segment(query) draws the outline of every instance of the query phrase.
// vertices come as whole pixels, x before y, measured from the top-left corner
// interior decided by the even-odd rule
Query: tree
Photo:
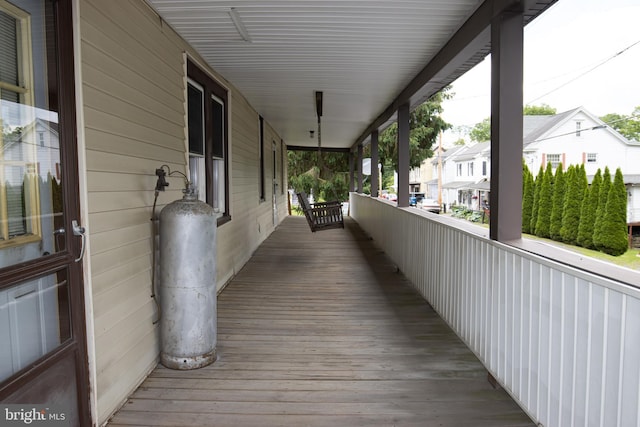
[[[522,210],[522,233],[531,233],[531,219],[533,207],[534,195],[534,179],[523,158],[523,187]]]
[[[525,105],[523,109],[523,115],[555,115],[557,111],[556,108],[551,107],[547,104],[543,104],[539,106],[533,105]]]
[[[550,237],[554,240],[561,240],[561,236],[560,232],[562,225],[562,220],[564,205],[564,199],[566,190],[566,186],[565,173],[564,175],[562,164],[557,167],[554,182],[551,213],[550,226]]]
[[[539,206],[540,191],[544,175],[544,170],[541,164],[541,166],[534,182],[534,196],[532,210],[530,225],[530,234],[536,234],[536,225],[538,216]]]
[[[615,113],[611,113],[601,117],[601,120],[627,138],[631,140],[640,141],[640,106],[637,106],[630,116],[625,116]]]
[[[419,167],[422,161],[433,156],[432,148],[441,131],[448,129],[452,126],[441,118],[442,102],[450,97],[448,93],[449,87],[444,90],[434,95],[414,110],[410,115],[409,130],[410,128],[409,141],[410,168]],[[398,155],[397,145],[398,128],[396,122],[379,134],[379,150],[380,162],[383,166],[383,176],[385,172],[384,169],[391,166],[393,171],[398,171]]]
[[[594,248],[593,241],[593,236],[596,217],[596,213],[600,188],[602,181],[602,174],[599,168],[594,177],[591,185],[588,189],[583,200],[578,231],[577,242],[580,246],[590,249]]]
[[[348,155],[344,153],[336,153],[326,152],[322,153],[322,160],[318,159],[318,155],[317,151],[288,151],[288,175],[289,185],[298,192],[303,191],[309,194],[313,193],[316,198],[327,200],[346,200],[348,197],[348,178],[349,170]],[[318,167],[322,164],[322,170]]]
[[[577,236],[580,218],[580,211],[585,190],[587,186],[586,181],[586,174],[583,165],[573,167],[573,174],[568,173],[566,186],[567,185],[564,201],[564,206],[562,220],[562,226],[560,233],[563,241],[570,244],[575,245],[577,241]]]
[[[596,218],[594,226],[593,239],[594,247],[600,250],[602,242],[602,228],[608,194],[611,184],[611,178],[609,168],[606,166],[602,178],[602,184],[600,187],[598,198],[598,204],[596,210]]]
[[[621,255],[627,251],[628,247],[627,225],[626,218],[627,193],[621,170],[617,168],[614,181],[609,190],[606,205],[604,217],[602,224],[600,250],[611,255],[617,256]]]
[[[553,175],[551,163],[548,163],[541,183],[538,201],[538,211],[535,232],[537,236],[546,238],[550,237],[550,226],[552,205],[553,179]]]
[[[472,141],[481,142],[489,141],[491,138],[491,118],[486,118],[481,122],[477,123],[469,132],[469,136]],[[531,105],[527,105],[523,107],[523,115],[552,115],[556,114],[556,109],[545,104],[539,106]]]
[[[489,141],[491,133],[491,118],[486,118],[481,122],[476,124],[471,130],[469,134],[471,140],[473,141],[480,142]]]

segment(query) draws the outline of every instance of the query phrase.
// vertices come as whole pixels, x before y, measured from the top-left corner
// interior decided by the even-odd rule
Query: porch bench
[[[338,201],[320,202],[313,204],[309,203],[306,193],[302,192],[297,194],[299,203],[303,211],[312,232],[329,229],[344,228],[344,223],[342,209],[342,203]]]

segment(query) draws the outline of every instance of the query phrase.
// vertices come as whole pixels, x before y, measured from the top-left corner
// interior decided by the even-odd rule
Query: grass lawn
[[[620,266],[636,270],[640,270],[640,249],[631,249],[619,256],[612,256],[599,251],[586,249],[578,246],[570,245],[550,239],[546,239],[527,234],[523,234],[523,237],[532,239],[545,241],[571,251],[593,258],[608,262]]]

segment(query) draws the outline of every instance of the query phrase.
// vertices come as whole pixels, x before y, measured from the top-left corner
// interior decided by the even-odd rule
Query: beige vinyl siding
[[[151,219],[156,178],[154,170],[164,164],[174,170],[186,173],[185,52],[198,63],[203,63],[197,54],[140,0],[84,0],[79,3],[82,86],[85,145],[86,149],[88,225],[90,244],[91,269],[90,273],[93,298],[94,334],[96,354],[98,423],[104,423],[157,363],[159,352],[159,332],[153,321],[157,319],[157,309],[151,297],[153,232]],[[275,140],[281,151],[280,136],[269,126],[265,135],[266,202],[258,201],[258,114],[241,94],[212,70],[206,69],[222,86],[229,88],[229,192],[231,221],[218,228],[218,286],[219,290],[243,266],[258,246],[274,229],[271,197],[272,158],[270,141]],[[158,199],[157,213],[168,203],[182,197],[183,180],[176,176],[168,178],[170,186]],[[279,194],[278,219],[282,220],[286,214],[286,198]]]

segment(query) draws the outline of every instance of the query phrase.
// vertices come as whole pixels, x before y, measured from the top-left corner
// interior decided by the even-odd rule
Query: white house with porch
[[[640,178],[640,142],[630,141],[584,108],[580,107],[555,115],[533,116],[523,116],[524,159],[531,172],[536,175],[540,167],[550,162],[554,168],[562,164],[565,171],[569,165],[584,164],[589,181],[599,169],[603,170],[607,165],[613,175],[617,168],[621,168],[628,190],[628,223],[637,225],[640,221]],[[453,154],[444,158],[443,170],[448,171],[455,170],[455,175],[443,173],[443,199],[454,200],[472,209],[480,209],[489,189],[490,181],[487,171],[491,161],[490,142],[483,142],[458,150]],[[437,161],[432,159],[431,163],[437,168]]]

